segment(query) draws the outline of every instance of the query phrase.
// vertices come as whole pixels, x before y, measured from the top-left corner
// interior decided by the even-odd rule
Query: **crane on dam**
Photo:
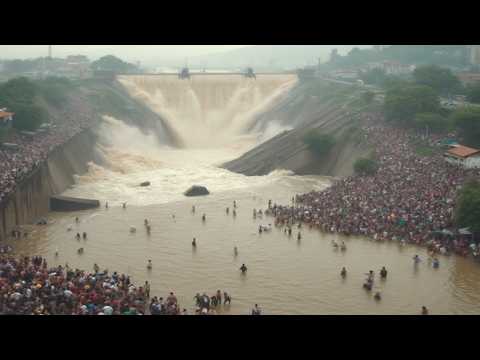
[[[256,80],[256,75],[253,69],[254,68],[248,67],[245,72],[244,75],[247,78],[252,78]]]
[[[190,72],[188,68],[189,67],[184,67],[180,72],[178,76],[180,80],[189,79],[190,79]]]

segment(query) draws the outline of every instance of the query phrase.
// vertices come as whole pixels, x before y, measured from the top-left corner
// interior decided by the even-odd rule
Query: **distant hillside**
[[[333,48],[337,48],[340,53],[345,53],[355,46],[342,45],[338,46],[326,45],[258,45],[232,50],[225,52],[189,58],[189,66],[203,68],[244,68],[248,66],[254,67],[257,70],[274,70],[293,69],[309,65],[317,65],[320,58],[323,61],[328,60],[330,53]]]

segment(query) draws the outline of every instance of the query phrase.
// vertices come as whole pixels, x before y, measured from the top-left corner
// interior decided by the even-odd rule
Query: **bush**
[[[480,103],[480,83],[479,83],[472,85],[468,86],[466,90],[467,98],[468,101],[474,103]]]
[[[42,108],[38,106],[32,105],[19,105],[11,109],[15,114],[13,125],[14,128],[20,131],[34,131],[43,123],[47,121],[48,117],[46,111]]]
[[[373,175],[377,172],[378,168],[378,165],[376,161],[371,159],[361,158],[354,162],[354,169],[355,173],[362,175]]]
[[[317,131],[313,131],[304,137],[304,142],[313,153],[317,155],[323,156],[328,154],[335,144],[335,139],[330,135],[326,134],[322,134]]]

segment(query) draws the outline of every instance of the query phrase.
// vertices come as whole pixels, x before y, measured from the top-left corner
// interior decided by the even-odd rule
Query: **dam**
[[[102,123],[96,128],[94,150],[103,159],[101,163],[91,156],[86,158],[86,171],[75,171],[73,186],[61,190],[61,196],[100,199],[102,207],[95,209],[78,211],[67,214],[49,213],[46,227],[28,226],[29,238],[9,241],[18,254],[42,255],[53,265],[68,263],[73,268],[92,269],[94,264],[131,275],[134,282],[140,284],[149,281],[152,295],[164,296],[173,290],[184,308],[194,312],[193,296],[197,293],[213,294],[219,289],[232,295],[232,306],[218,311],[227,315],[247,314],[255,302],[260,304],[265,314],[416,314],[425,303],[438,314],[478,314],[480,299],[480,271],[472,262],[455,256],[442,258],[439,270],[423,266],[415,271],[410,261],[416,253],[426,259],[426,250],[413,246],[401,247],[394,243],[377,243],[361,237],[344,237],[302,228],[302,241],[289,237],[279,228],[259,235],[258,228],[274,222],[270,217],[252,217],[252,209],[266,209],[268,202],[288,205],[295,194],[325,189],[330,186],[332,179],[324,176],[299,176],[289,171],[278,169],[262,176],[244,176],[218,166],[239,157],[253,148],[291,128],[286,122],[262,116],[276,106],[296,88],[298,81],[294,74],[259,74],[255,80],[232,74],[197,76],[186,82],[172,76],[152,75],[119,76],[118,82],[131,97],[143,103],[160,116],[178,140],[177,146],[164,143],[157,136],[116,115],[104,114]],[[361,287],[365,272],[387,266],[391,277],[375,289],[385,294],[382,302],[375,302]],[[183,194],[191,185],[205,185],[212,194],[203,198],[186,198]],[[336,252],[331,249],[331,240],[346,241],[348,252]],[[349,277],[343,281],[338,274],[345,265],[349,270]],[[88,240],[75,240],[74,233],[88,232]],[[249,268],[247,276],[242,276],[238,270],[244,262]],[[235,200],[237,217],[225,213],[228,206],[231,211]],[[153,229],[150,234],[142,227],[146,218]],[[153,269],[147,272],[146,263],[152,259]],[[150,187],[138,187],[144,181],[152,182]],[[76,251],[81,245],[85,250],[81,257]],[[197,247],[193,249],[190,242],[197,239]],[[139,229],[135,234],[128,231],[132,227]],[[201,221],[202,214],[206,214],[206,222]],[[233,248],[238,247],[238,257],[234,253]]]

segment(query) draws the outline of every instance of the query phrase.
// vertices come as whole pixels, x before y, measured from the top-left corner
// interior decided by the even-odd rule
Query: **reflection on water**
[[[208,197],[182,200],[177,202],[145,206],[128,206],[125,211],[119,206],[69,214],[50,214],[52,224],[46,227],[35,227],[35,231],[29,238],[15,242],[19,253],[44,255],[51,263],[91,269],[96,262],[103,268],[132,274],[134,282],[142,283],[147,279],[152,285],[152,294],[163,295],[175,290],[183,307],[193,310],[193,296],[198,292],[214,293],[219,289],[232,293],[233,301],[226,314],[247,314],[255,302],[260,304],[266,314],[418,314],[424,304],[434,314],[474,314],[479,312],[480,290],[480,271],[478,265],[470,260],[454,257],[442,257],[440,268],[435,270],[428,264],[426,250],[411,246],[402,247],[395,243],[378,243],[361,238],[350,238],[322,233],[303,227],[301,241],[297,240],[297,228],[290,238],[280,229],[258,235],[258,226],[272,224],[273,218],[253,219],[253,208],[265,208],[269,199],[284,203],[289,202],[293,194],[311,189],[313,184],[326,187],[329,181],[319,178],[292,178],[279,179],[270,184],[244,189],[216,193]],[[375,270],[377,276],[372,293],[368,293],[361,287],[369,270]],[[347,252],[335,251],[331,244],[332,239],[347,242]],[[383,265],[389,270],[388,278],[385,282],[378,279],[378,272]],[[75,233],[84,231],[88,232],[88,240],[75,241]],[[143,226],[144,218],[152,223],[152,234],[148,236]],[[414,268],[412,257],[418,253],[423,261]],[[248,274],[242,277],[239,268],[243,262],[248,266]],[[378,303],[372,298],[375,291],[382,292],[382,300]],[[340,269],[345,266],[349,272],[346,279],[340,278]],[[237,218],[232,217],[233,199],[237,201]],[[148,258],[153,260],[153,269],[149,272],[146,267]],[[194,236],[197,240],[197,248],[193,251],[191,243]],[[85,247],[85,253],[81,256],[75,251],[80,247]],[[130,225],[137,228],[136,235],[129,232]],[[204,212],[208,220],[203,225],[201,217]],[[60,255],[56,260],[53,255],[57,247]],[[75,216],[80,216],[81,224],[75,224]],[[226,216],[225,207],[231,207],[230,215]],[[236,245],[239,252],[236,258],[233,250]],[[196,205],[196,214],[191,213],[192,205]]]

